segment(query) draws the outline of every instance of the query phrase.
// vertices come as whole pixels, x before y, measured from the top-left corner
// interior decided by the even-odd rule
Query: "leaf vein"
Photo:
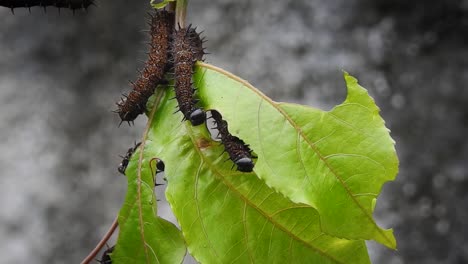
[[[280,106],[276,103],[271,100],[262,93],[256,89],[250,84],[246,81],[232,74],[212,65],[203,63],[199,63],[199,65],[205,68],[210,69],[224,75],[229,78],[241,83],[246,87],[259,96],[265,100],[261,100],[259,106],[265,101],[269,103],[287,119],[290,124],[298,131],[307,143],[311,149],[315,152],[325,165],[341,184],[345,190],[364,215],[373,226],[376,231],[390,244],[393,242],[385,234],[377,225],[373,220],[372,216],[352,195],[353,194],[347,185],[341,177],[341,176],[336,173],[332,167],[322,155],[315,145],[309,140],[302,130]],[[329,112],[332,116],[333,116],[344,123],[348,125],[352,128],[355,128],[350,124]],[[270,171],[274,172],[270,166]],[[259,121],[257,125],[259,128]],[[359,129],[355,129],[359,131]],[[263,153],[263,147],[262,150]]]

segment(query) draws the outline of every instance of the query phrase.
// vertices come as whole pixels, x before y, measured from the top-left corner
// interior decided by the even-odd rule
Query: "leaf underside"
[[[167,183],[166,196],[179,223],[189,251],[200,263],[370,263],[364,240],[375,240],[391,248],[396,248],[396,243],[391,230],[382,229],[373,221],[372,213],[376,198],[385,182],[394,179],[397,172],[398,164],[393,142],[373,100],[354,78],[345,73],[348,90],[348,96],[345,102],[328,112],[304,106],[274,102],[243,80],[211,65],[199,63],[193,78],[205,110],[216,109],[228,123],[230,132],[250,145],[258,157],[253,173],[241,173],[231,169],[232,163],[220,142],[212,140],[206,126],[193,127],[180,113],[172,114],[177,105],[172,89],[158,89],[156,96],[162,100],[155,104],[155,113],[151,121],[142,162],[141,178],[148,186],[140,185],[145,192],[128,194],[118,222],[129,220],[146,223],[144,231],[156,229],[149,237],[162,244],[158,250],[166,250],[167,240],[174,240],[175,250],[180,253],[173,256],[162,254],[175,261],[185,250],[177,228],[166,222],[167,231],[157,231],[161,219],[156,217],[156,207],[152,186],[153,177],[148,165],[150,160],[157,157],[165,162]],[[138,173],[129,176],[129,190],[137,189]],[[141,232],[134,231],[125,235],[141,245]],[[142,222],[136,208],[140,203],[149,217]],[[141,263],[149,263],[143,247],[139,252]],[[137,171],[135,154],[127,170]],[[129,242],[128,248],[137,246]],[[212,127],[211,121],[207,121],[207,126]],[[149,110],[155,102],[149,102]]]
[[[182,262],[186,253],[186,249],[184,240],[180,231],[175,225],[157,216],[157,207],[156,198],[154,194],[154,182],[152,170],[156,167],[154,163],[151,169],[150,160],[143,158],[139,175],[137,167],[140,153],[138,149],[133,155],[126,172],[128,180],[128,189],[125,200],[118,217],[119,229],[119,236],[115,249],[111,255],[112,263],[165,263],[170,264]]]
[[[325,235],[320,229],[318,216],[316,210],[307,205],[295,204],[271,189],[253,174],[242,174],[231,170],[231,164],[226,159],[226,154],[222,155],[223,147],[212,141],[204,128],[192,128],[188,122],[161,121],[154,133],[154,142],[151,135],[147,148],[152,152],[166,160],[179,160],[179,162],[166,165],[166,176],[168,180],[166,195],[183,231],[190,253],[201,263],[299,263],[306,258],[312,263],[368,263],[368,257],[364,242],[339,239]],[[160,128],[178,140],[170,141],[170,145],[161,145],[165,138],[157,139],[162,132]],[[174,105],[170,103],[166,109],[159,109],[162,115],[170,114]]]
[[[344,75],[348,90],[346,101],[329,111],[324,111],[300,105],[274,102],[243,80],[211,65],[204,64],[197,71],[195,77],[202,101],[206,109],[218,109],[229,123],[230,130],[249,144],[259,157],[254,170],[257,176],[265,181],[267,185],[283,194],[294,202],[308,204],[319,211],[322,231],[333,236],[350,239],[375,240],[391,248],[396,248],[396,242],[392,230],[383,230],[374,221],[372,215],[376,199],[384,183],[394,179],[398,170],[398,161],[393,141],[374,101],[363,87],[358,84],[355,78],[346,73]]]

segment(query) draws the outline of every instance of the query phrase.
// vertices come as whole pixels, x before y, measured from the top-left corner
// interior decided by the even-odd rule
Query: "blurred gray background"
[[[207,61],[243,77],[275,100],[296,102],[328,109],[344,100],[345,92],[341,68],[355,75],[376,100],[397,144],[401,164],[400,173],[396,181],[386,185],[379,199],[375,216],[383,226],[394,227],[399,246],[399,251],[391,251],[370,241],[370,253],[374,263],[468,263],[468,142],[466,138],[468,125],[468,0],[427,1],[419,0],[327,0],[252,1],[242,0],[192,0],[189,9],[189,21],[201,28],[209,41]],[[78,263],[93,248],[115,217],[124,198],[127,180],[117,172],[120,157],[142,134],[146,118],[140,117],[133,128],[124,125],[118,129],[119,118],[111,112],[121,93],[129,90],[127,81],[135,79],[137,69],[145,58],[147,36],[139,31],[147,28],[144,17],[149,8],[148,0],[100,0],[97,7],[91,7],[87,13],[62,10],[60,15],[51,7],[46,14],[37,7],[29,11],[17,9],[14,16],[7,8],[0,8],[0,201],[0,263]],[[160,202],[160,213],[173,220],[165,200]],[[160,198],[164,187],[157,187]]]

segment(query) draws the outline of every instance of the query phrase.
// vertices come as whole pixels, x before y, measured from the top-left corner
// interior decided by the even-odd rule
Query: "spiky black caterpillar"
[[[257,157],[252,155],[252,151],[246,143],[241,139],[235,136],[231,135],[228,129],[228,125],[226,121],[222,119],[221,114],[215,110],[211,110],[211,115],[217,128],[219,133],[218,136],[225,148],[225,152],[227,152],[230,158],[237,166],[237,170],[243,172],[252,172],[254,165],[253,159]]]
[[[125,172],[131,158],[134,153],[141,144],[141,142],[137,143],[135,143],[134,147],[129,148],[126,153],[125,156],[121,156],[122,160],[123,159],[118,168],[118,170],[121,174],[125,175]],[[152,163],[151,162],[156,159],[156,169],[155,174],[157,174],[164,171],[165,169],[165,165],[163,161],[159,159],[155,158],[150,161],[150,166],[152,167]],[[155,180],[155,185],[158,186],[163,184],[157,184]]]
[[[137,143],[136,143],[134,147],[129,148],[125,156],[121,156],[122,160],[123,159],[118,168],[118,170],[121,174],[125,175],[125,171],[133,154],[136,150],[141,144],[141,142]]]
[[[124,95],[125,98],[121,98],[121,101],[117,103],[118,109],[114,112],[118,113],[121,119],[121,123],[125,121],[129,123],[134,121],[138,115],[144,113],[148,99],[154,92],[155,87],[160,84],[165,74],[168,62],[168,56],[170,45],[170,40],[174,25],[174,14],[163,10],[157,12],[151,19],[151,26],[150,33],[151,35],[150,50],[147,61],[144,68],[140,73],[140,75],[136,82],[132,83],[133,89],[128,95]]]
[[[179,111],[181,111],[184,116],[184,120],[189,120],[193,126],[202,125],[206,119],[206,113],[200,108],[196,106],[198,99],[193,98],[195,90],[192,86],[192,82],[193,68],[196,61],[203,59],[204,51],[202,45],[203,42],[196,30],[190,26],[187,28],[180,28],[174,32],[172,47],[172,52],[174,67],[174,72],[175,84],[174,82],[175,93],[178,103]]]
[[[28,8],[36,6],[44,7],[45,8],[50,6],[60,8],[66,8],[74,10],[79,9],[87,9],[89,6],[94,4],[95,0],[0,0],[0,6],[11,8],[12,10],[15,8]]]
[[[112,264],[112,261],[110,255],[113,251],[115,246],[112,246],[104,251],[102,255],[100,260],[98,260],[99,263],[104,264]]]

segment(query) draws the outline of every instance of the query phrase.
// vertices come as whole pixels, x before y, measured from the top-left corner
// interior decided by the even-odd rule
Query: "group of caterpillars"
[[[141,114],[145,112],[147,102],[159,84],[168,84],[164,76],[173,75],[174,79],[175,98],[177,99],[179,111],[183,114],[183,120],[189,120],[194,127],[203,124],[207,118],[204,110],[197,106],[198,100],[195,96],[196,89],[192,86],[192,78],[195,63],[203,59],[205,52],[203,46],[204,41],[192,26],[185,28],[179,26],[176,30],[174,13],[164,10],[159,10],[150,19],[150,49],[146,63],[137,80],[132,83],[132,90],[117,103],[118,109],[114,111],[119,114],[121,121],[119,125],[123,122],[132,123]],[[252,172],[254,165],[252,151],[241,139],[230,134],[228,130],[228,124],[216,110],[212,110],[211,115],[219,132],[218,136],[230,158],[240,172]],[[12,12],[16,8],[30,8],[36,6],[45,8],[49,6],[74,10],[79,9],[86,9],[91,5],[95,5],[95,0],[0,0],[0,6],[11,8]]]
[[[192,77],[195,63],[203,59],[205,52],[203,46],[204,41],[192,26],[185,28],[179,27],[175,29],[174,14],[164,10],[159,10],[151,17],[150,28],[151,37],[150,50],[144,69],[140,73],[140,77],[132,84],[133,90],[117,103],[118,108],[115,112],[119,114],[122,122],[132,123],[141,114],[145,113],[147,101],[159,84],[168,84],[164,78],[169,73],[174,74],[174,88],[179,110],[184,115],[183,120],[189,120],[193,126],[202,125],[206,120],[206,112],[197,105],[198,101],[194,94],[196,89],[192,87]],[[211,110],[211,117],[214,121],[215,127],[218,131],[218,136],[230,158],[237,167],[238,172],[252,172],[254,165],[252,151],[243,140],[230,134],[227,121],[223,120],[221,114],[215,110]],[[16,8],[30,8],[34,6],[45,7],[67,8],[74,11],[78,9],[86,9],[91,5],[95,5],[95,0],[0,0],[0,6],[9,7],[12,11]],[[133,147],[129,148],[117,170],[124,175],[132,155],[142,143],[138,143]],[[115,247],[110,247],[103,253],[99,262],[103,264],[111,264],[110,255]],[[156,159],[156,174],[165,170],[165,165],[162,160]],[[155,179],[155,186],[162,185],[157,183]]]
[[[119,166],[118,169],[119,172],[124,175],[130,160],[133,154],[141,144],[141,142],[137,143],[135,143],[134,147],[129,148],[126,153],[125,156],[121,156],[122,160],[122,161]],[[165,167],[165,165],[163,161],[159,159],[155,158],[157,159],[154,159],[156,162],[156,169],[155,174],[157,174],[164,171]],[[155,180],[155,185],[158,186],[163,184],[157,184]],[[151,165],[153,160],[152,160],[151,159],[150,164]],[[152,167],[151,170],[153,170]]]
[[[201,39],[195,28],[175,26],[175,18],[173,13],[165,10],[160,10],[150,17],[150,49],[144,68],[139,73],[139,77],[135,82],[131,82],[132,89],[128,94],[124,94],[120,101],[116,103],[118,108],[115,112],[119,115],[121,120],[120,124],[127,122],[131,125],[137,117],[145,112],[147,102],[159,84],[167,84],[168,82],[165,78],[170,75],[174,78],[175,99],[178,103],[178,109],[183,115],[183,121],[188,120],[194,127],[203,124],[206,120],[206,112],[196,104],[200,101],[195,96],[196,90],[193,86],[192,76],[194,72],[195,63],[202,60],[206,53],[203,47],[204,39]],[[252,151],[244,141],[237,137],[230,134],[227,123],[218,111],[211,109],[211,115],[219,133],[218,137],[223,145],[230,158],[240,172],[252,172],[254,165]]]
[[[194,97],[195,90],[192,86],[192,80],[193,68],[197,60],[203,60],[204,50],[202,46],[203,41],[200,39],[200,35],[192,27],[174,29],[174,13],[163,10],[157,12],[151,17],[150,26],[150,49],[146,63],[137,80],[131,83],[133,89],[117,103],[118,108],[115,112],[119,114],[121,122],[128,122],[130,125],[139,115],[144,113],[147,101],[154,92],[157,85],[167,83],[165,77],[168,73],[174,75],[174,87],[179,107],[179,111],[183,113],[185,119],[190,121],[195,126],[200,125],[205,121],[206,117],[205,112],[195,105],[198,101]]]

